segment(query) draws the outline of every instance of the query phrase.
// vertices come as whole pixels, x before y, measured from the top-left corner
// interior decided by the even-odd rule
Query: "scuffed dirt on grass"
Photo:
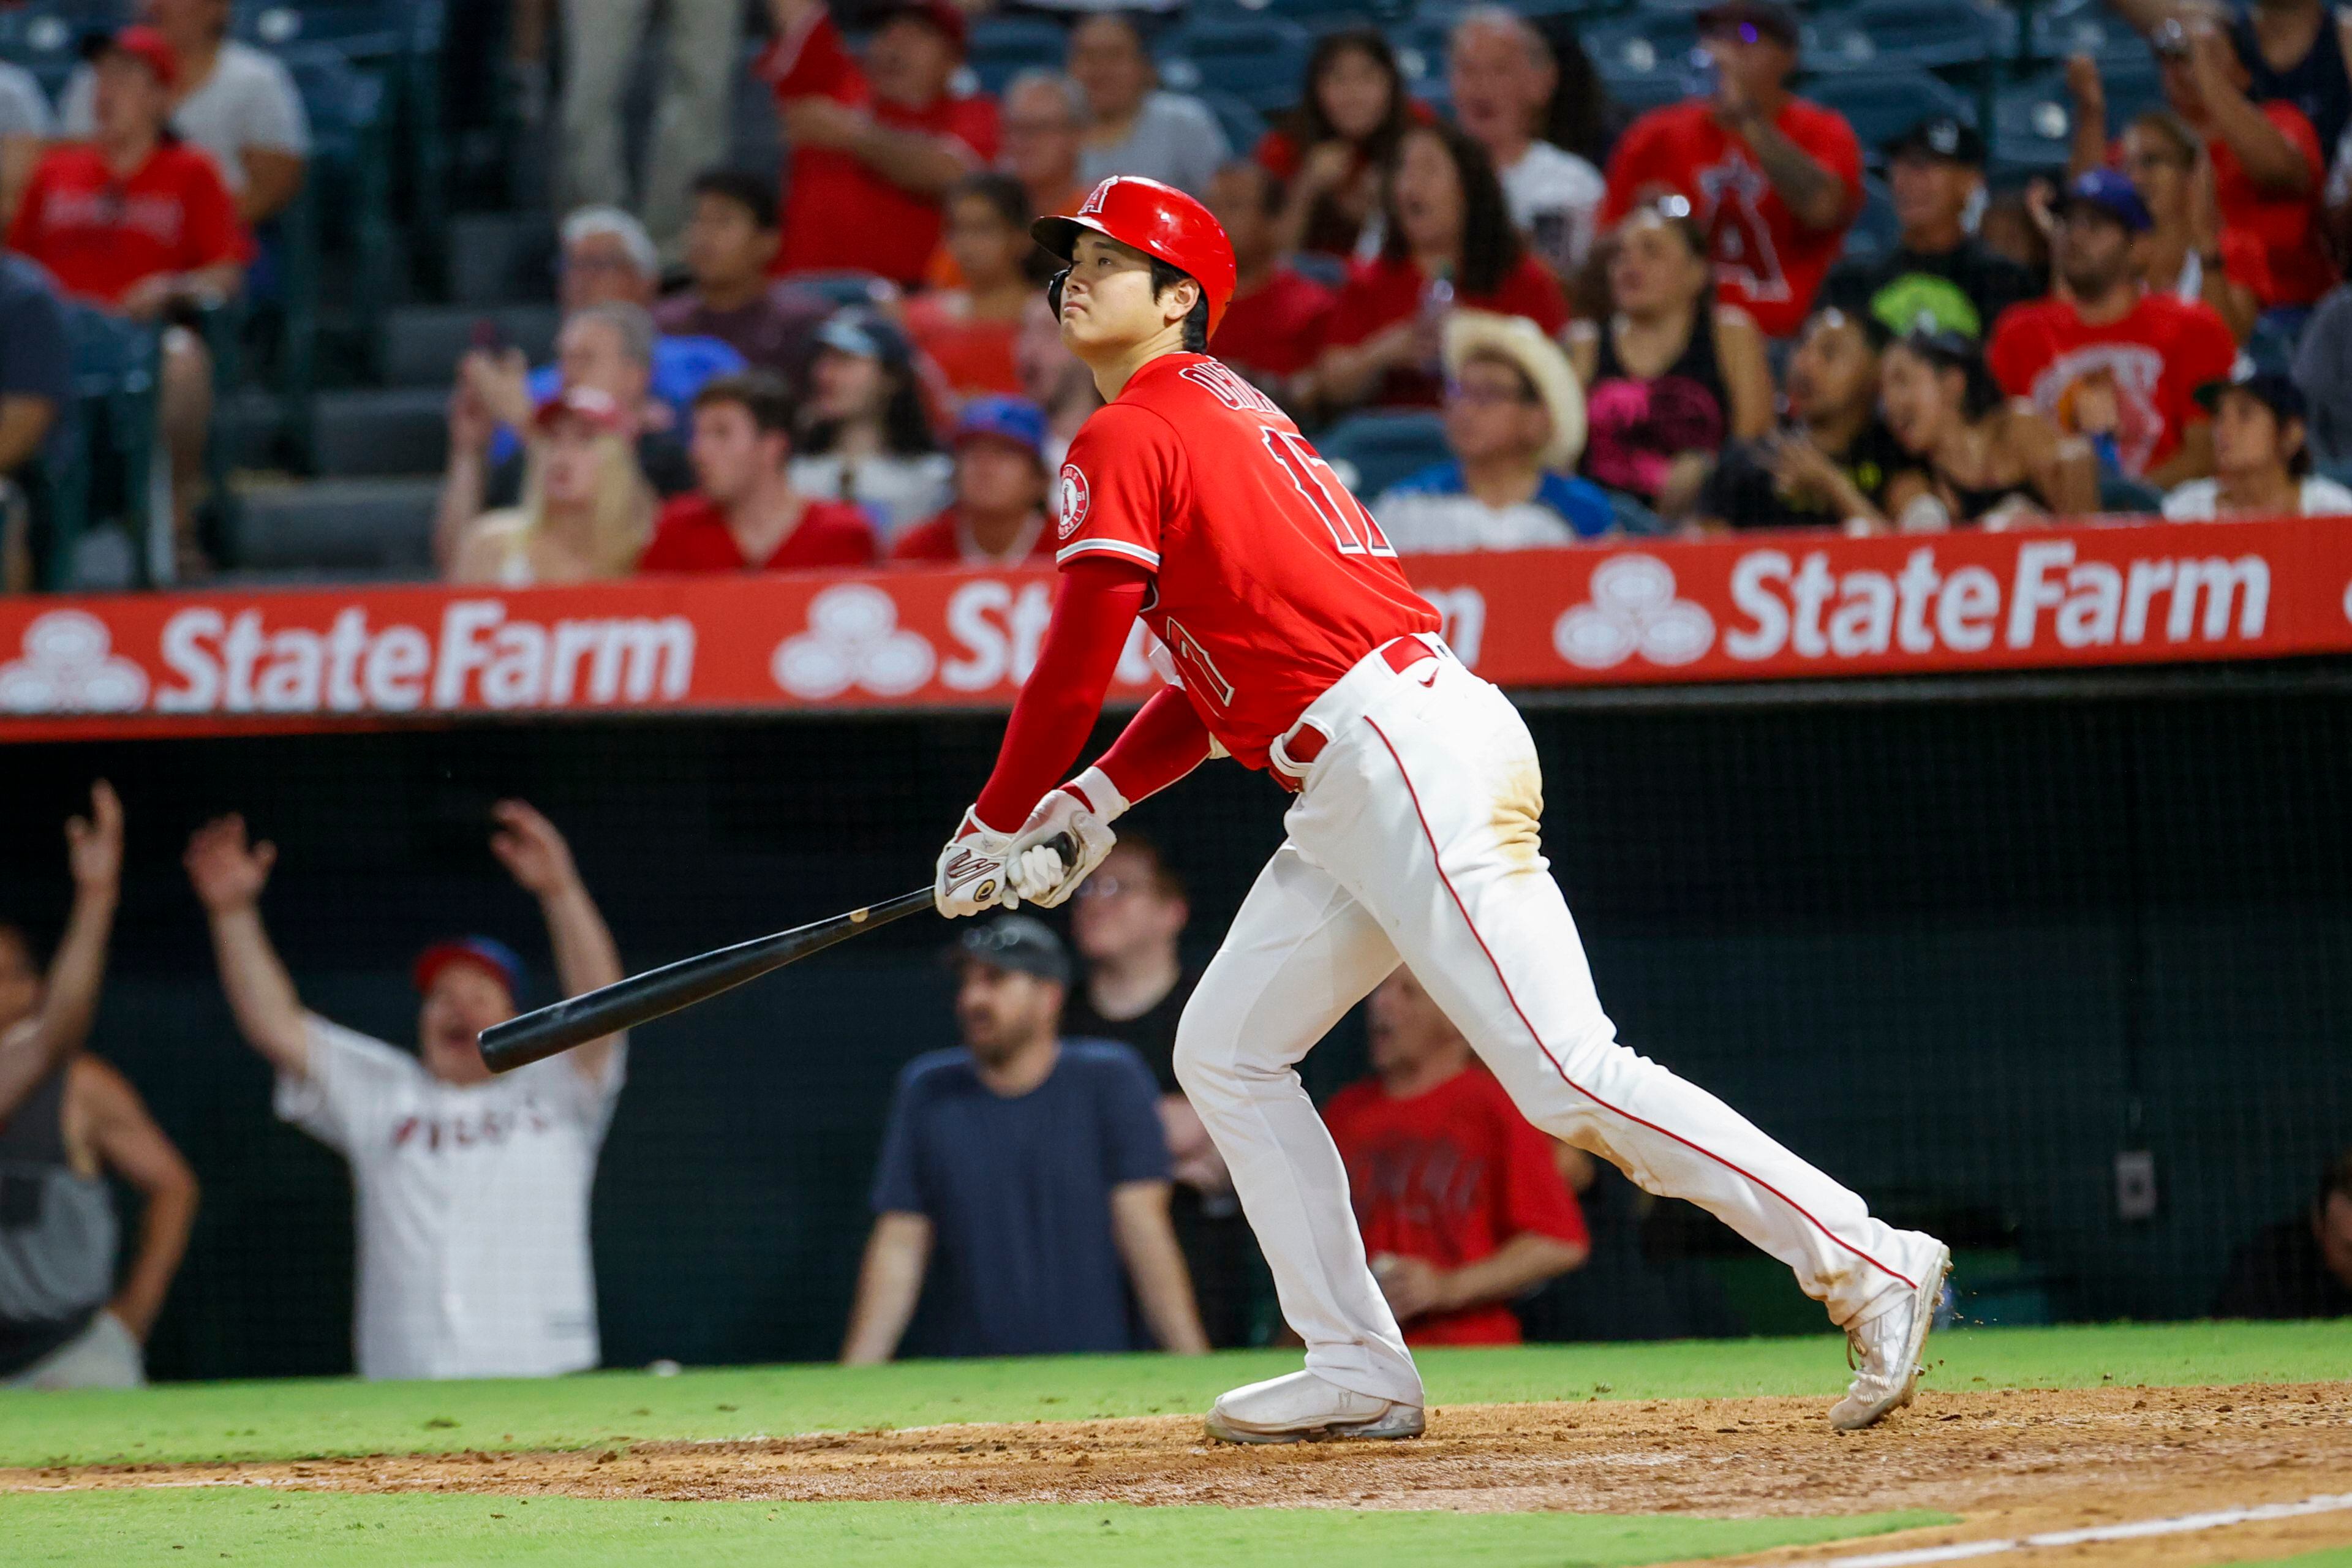
[[[1205,1442],[1195,1416],[838,1433],[703,1444],[652,1443],[576,1452],[487,1453],[254,1464],[65,1467],[0,1472],[0,1490],[200,1485],[647,1499],[1172,1504],[1758,1516],[1843,1515],[1927,1509],[1962,1516],[1965,1525],[1911,1534],[1906,1543],[2023,1534],[2352,1491],[2352,1388],[2319,1385],[1923,1393],[1916,1405],[1867,1434],[1832,1433],[1818,1399],[1665,1400],[1442,1407],[1432,1411],[1428,1436],[1415,1442],[1237,1448]],[[2060,1553],[2070,1562],[2192,1565],[2352,1543],[2352,1511]],[[1758,1563],[1807,1560],[1861,1549],[1853,1545],[1762,1556]]]

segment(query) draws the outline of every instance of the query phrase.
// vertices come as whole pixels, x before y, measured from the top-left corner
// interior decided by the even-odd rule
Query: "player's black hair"
[[[1208,321],[1208,303],[1205,291],[1188,272],[1155,258],[1150,260],[1150,280],[1155,297],[1181,282],[1193,281],[1200,293],[1195,304],[1183,321],[1182,347],[1185,352],[1200,353],[1207,352],[1209,333]]]
[[[704,384],[692,399],[691,407],[696,410],[723,403],[740,405],[751,416],[761,433],[791,435],[795,407],[789,388],[775,373],[753,368],[741,373],[718,376]]]
[[[707,170],[695,178],[691,189],[695,196],[709,195],[733,202],[745,209],[760,231],[766,233],[779,230],[780,214],[777,182],[772,178],[746,170],[722,167]]]
[[[1429,135],[1439,141],[1455,168],[1463,201],[1462,271],[1454,285],[1460,295],[1493,295],[1517,267],[1526,253],[1492,163],[1484,147],[1449,121],[1440,121],[1413,126],[1400,142],[1398,153],[1389,163],[1382,195],[1385,216],[1384,257],[1391,261],[1410,261],[1411,250],[1394,200],[1394,180],[1404,143],[1416,135]]]

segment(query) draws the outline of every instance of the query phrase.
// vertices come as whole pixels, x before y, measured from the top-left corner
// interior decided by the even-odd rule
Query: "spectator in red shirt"
[[[1401,967],[1373,993],[1370,1005],[1371,1078],[1342,1089],[1323,1114],[1344,1161],[1366,1254],[1409,1344],[1513,1344],[1523,1339],[1511,1300],[1583,1263],[1590,1251],[1586,1226],[1553,1158],[1550,1141],[1530,1126],[1411,973]]]
[[[1707,234],[1721,300],[1746,309],[1769,338],[1789,338],[1797,331],[1860,205],[1862,158],[1858,142],[1842,115],[1790,95],[1785,84],[1797,61],[1799,32],[1795,14],[1775,0],[1727,0],[1700,14],[1703,47],[1713,58],[1720,79],[1717,93],[1650,110],[1630,126],[1610,161],[1601,222],[1609,228],[1642,200],[1668,190],[1686,199]]]
[[[904,318],[908,336],[956,396],[1013,394],[1021,389],[1013,351],[1024,307],[1044,279],[1038,268],[1047,258],[1028,234],[1031,212],[1023,183],[1012,174],[978,172],[959,182],[947,196],[944,247],[953,260],[960,286],[935,289],[908,300]]]
[[[1211,181],[1205,202],[1232,240],[1237,271],[1235,290],[1210,347],[1213,353],[1287,406],[1297,406],[1306,387],[1302,378],[1319,357],[1337,298],[1332,290],[1305,277],[1280,260],[1279,228],[1286,203],[1280,184],[1261,162],[1237,161],[1226,164]]]
[[[2120,138],[2120,163],[2150,214],[2151,228],[2137,244],[2136,261],[2140,279],[2152,291],[2211,306],[2242,343],[2252,330],[2261,309],[2260,299],[2273,290],[2266,248],[2255,236],[2223,225],[2214,189],[2214,175],[2200,135],[2169,110],[2150,110],[2135,118]],[[2077,111],[2103,121],[2104,109],[2076,94]]]
[[[1318,38],[1308,59],[1301,103],[1262,137],[1253,154],[1285,193],[1277,227],[1277,246],[1282,252],[1309,250],[1352,258],[1364,228],[1380,212],[1382,176],[1406,129],[1429,114],[1408,97],[1392,47],[1377,26],[1341,27]]]
[[[790,480],[792,401],[780,378],[756,371],[714,379],[695,398],[690,453],[699,488],[666,504],[636,567],[640,574],[769,572],[871,565],[877,557],[876,536],[860,509],[844,501],[814,500],[796,492]]]
[[[215,304],[237,293],[250,250],[234,200],[210,156],[166,134],[177,60],[163,35],[147,26],[130,26],[93,42],[93,137],[89,142],[57,145],[37,164],[8,233],[7,247],[45,266],[66,293],[138,321],[157,322],[175,310]],[[199,333],[176,323],[163,331],[159,415],[172,465],[173,500],[179,565],[192,574],[208,567],[194,540],[194,521],[212,411],[211,358]]]
[[[2196,386],[2226,377],[2238,352],[2229,329],[2210,307],[2147,291],[2135,272],[2134,241],[2151,226],[2147,212],[2127,178],[2103,167],[2080,175],[2070,187],[2057,247],[2057,267],[2067,294],[2016,305],[2003,314],[1987,347],[1988,366],[2007,395],[2027,398],[2065,435],[2090,438],[2107,468],[2166,489],[2212,472],[2210,431],[2193,396]]]
[[[1353,267],[1331,320],[1330,341],[1316,370],[1316,392],[1328,409],[1365,404],[1435,406],[1440,403],[1443,318],[1454,305],[1530,318],[1549,336],[1565,327],[1570,311],[1558,279],[1529,253],[1516,229],[1497,177],[1482,146],[1454,126],[1435,123],[1412,127],[1402,138],[1387,182],[1385,238],[1381,256]]]
[[[2246,96],[2251,76],[2221,29],[2204,24],[2194,28],[2159,27],[2152,40],[2162,64],[2163,87],[2168,104],[2203,137],[2213,173],[2215,196],[2224,226],[2259,238],[2268,258],[2271,289],[2261,300],[2265,308],[2311,306],[2336,281],[2336,272],[2321,240],[2321,197],[2327,165],[2313,124],[2300,109],[2281,99],[2254,103]]]
[[[953,96],[949,86],[962,60],[966,31],[962,13],[946,0],[896,0],[885,9],[862,61],[852,56],[821,0],[769,0],[778,37],[756,67],[776,96],[790,148],[784,236],[779,271],[867,270],[905,286],[919,282],[940,237],[941,196],[958,179],[990,162],[998,151],[999,127],[995,105],[983,95]]]
[[[1052,563],[1056,542],[1045,525],[1045,501],[1053,474],[1045,460],[1046,422],[1043,410],[1021,398],[986,395],[967,403],[954,432],[954,503],[936,517],[899,535],[889,552],[892,562],[927,564],[957,563],[975,567]]]

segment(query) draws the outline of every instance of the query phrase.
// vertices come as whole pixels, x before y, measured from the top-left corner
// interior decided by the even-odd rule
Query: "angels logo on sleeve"
[[[1061,469],[1058,491],[1058,513],[1057,540],[1067,542],[1086,520],[1090,501],[1090,489],[1086,475],[1075,463],[1066,463]]]

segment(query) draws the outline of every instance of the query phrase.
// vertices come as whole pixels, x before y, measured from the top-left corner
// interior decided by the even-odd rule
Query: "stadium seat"
[[[1058,68],[1066,50],[1066,31],[1055,22],[1040,18],[989,16],[977,19],[971,26],[965,59],[982,89],[992,95],[1001,94],[1007,84],[1023,70]]]
[[[1248,157],[1267,130],[1267,117],[1249,103],[1230,93],[1210,90],[1199,94],[1218,121],[1235,157]]]
[[[1324,430],[1316,440],[1317,447],[1348,487],[1368,504],[1395,482],[1424,468],[1448,459],[1451,455],[1444,442],[1442,416],[1433,410],[1369,412],[1347,416]]]
[[[2053,174],[2065,167],[2071,153],[2073,110],[2061,77],[2051,73],[2002,88],[1996,94],[1992,134],[1990,140],[1990,161],[1993,173]]]
[[[2101,513],[2120,515],[2156,514],[2162,510],[2163,491],[2154,485],[2124,477],[2102,474],[2098,483],[2098,507]]]
[[[1208,89],[1229,94],[1267,115],[1297,104],[1313,40],[1304,26],[1277,17],[1189,22],[1161,36],[1154,45],[1167,84],[1177,90],[1196,92]]]
[[[88,531],[106,521],[119,523],[136,558],[152,565],[158,552],[170,555],[168,501],[158,509],[152,483],[164,470],[155,459],[159,338],[154,331],[87,306],[68,303],[67,312],[74,384],[73,429],[58,463],[47,473],[41,522],[48,533],[45,587],[70,587],[77,546]],[[160,547],[152,525],[159,515],[163,521]]]
[[[1922,69],[1908,68],[1880,68],[1831,72],[1811,79],[1802,88],[1802,95],[1845,116],[1866,153],[1903,133],[1927,115],[1944,113],[1971,123],[1977,119],[1973,103],[1957,89]]]
[[[37,5],[0,8],[0,58],[30,72],[53,100],[59,96],[66,82],[79,61],[79,40],[84,29],[103,24],[103,18],[67,5]]]
[[[2076,54],[2089,54],[2105,69],[2113,63],[2145,62],[2149,53],[2146,41],[2130,25],[2099,0],[2067,0],[2060,5],[2034,12],[2027,35],[2032,58],[2042,60],[2061,60]]]
[[[1858,5],[1817,17],[1815,25],[1851,26],[1868,35],[1875,47],[1877,62],[1940,70],[1979,67],[2014,52],[2014,16],[1970,0],[1862,0]]]
[[[385,89],[380,79],[355,68],[332,43],[285,49],[280,56],[299,90],[311,124],[312,148],[310,172],[294,203],[272,225],[282,263],[280,364],[278,380],[288,437],[299,467],[310,460],[310,413],[316,387],[327,254],[338,256],[342,287],[338,323],[364,366],[380,342],[382,315],[395,293],[390,186],[391,163],[383,115]]]
[[[1311,251],[1302,251],[1289,258],[1288,262],[1293,270],[1324,287],[1336,290],[1345,285],[1349,265],[1344,258],[1326,253]]]
[[[1899,225],[1886,184],[1875,175],[1865,174],[1864,180],[1864,205],[1844,237],[1843,258],[1850,259],[1874,260],[1894,251],[1899,241]]]
[[[850,270],[795,274],[792,281],[822,294],[837,308],[866,305],[887,308],[898,293],[897,286],[888,279],[868,272]]]

